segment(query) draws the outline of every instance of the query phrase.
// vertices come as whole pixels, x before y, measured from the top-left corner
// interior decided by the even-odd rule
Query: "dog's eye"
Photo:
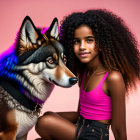
[[[51,58],[49,58],[48,61],[51,65],[52,64],[54,63],[54,60]]]

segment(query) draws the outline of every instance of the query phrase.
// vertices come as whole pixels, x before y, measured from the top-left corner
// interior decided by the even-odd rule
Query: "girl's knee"
[[[44,116],[48,116],[48,115],[52,116],[57,114],[55,112],[47,111],[49,112],[46,112],[42,115]]]
[[[55,113],[51,112],[47,112],[42,115],[44,116],[39,117],[35,127],[36,131],[40,130],[41,129],[47,129],[47,127],[49,127],[53,121],[55,117]]]

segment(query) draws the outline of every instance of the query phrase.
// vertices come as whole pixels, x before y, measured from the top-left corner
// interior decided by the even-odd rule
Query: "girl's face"
[[[74,42],[73,49],[74,47],[74,52],[78,59],[83,63],[88,63],[95,58],[96,58],[97,55],[98,57],[98,52],[99,52],[97,47],[95,47],[95,36],[94,36],[90,27],[85,25],[82,25],[80,26],[75,30],[74,35]]]
[[[83,63],[88,63],[95,58],[96,58],[96,55],[97,57],[99,52],[97,47],[95,47],[95,36],[94,36],[90,27],[86,25],[82,25],[80,26],[75,30],[74,35],[74,44],[73,46],[74,52],[78,59]]]

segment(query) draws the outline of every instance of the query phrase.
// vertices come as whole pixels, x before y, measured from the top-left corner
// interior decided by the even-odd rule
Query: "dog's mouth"
[[[57,84],[55,81],[50,78],[49,79],[50,82],[55,84],[56,83]]]
[[[55,85],[59,86],[58,82],[57,84],[53,79],[52,81]]]
[[[49,81],[54,84],[58,86],[61,86],[59,84],[50,78],[49,77]]]
[[[69,78],[75,80],[75,82],[71,83],[70,83],[67,85],[63,85],[59,84],[55,81],[49,78],[49,80],[51,83],[61,87],[66,88],[72,87],[76,82],[77,84],[78,79],[76,78]],[[70,81],[71,81],[71,80],[70,79]]]

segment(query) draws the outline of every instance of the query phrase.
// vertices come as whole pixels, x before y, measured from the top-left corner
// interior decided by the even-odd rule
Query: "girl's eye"
[[[74,45],[79,44],[81,42],[79,40],[75,40],[73,41]]]
[[[92,43],[93,41],[93,39],[87,39],[87,41],[86,39],[87,43]]]
[[[49,61],[48,62],[51,64],[55,63],[53,62],[55,61],[51,58],[47,60]]]

